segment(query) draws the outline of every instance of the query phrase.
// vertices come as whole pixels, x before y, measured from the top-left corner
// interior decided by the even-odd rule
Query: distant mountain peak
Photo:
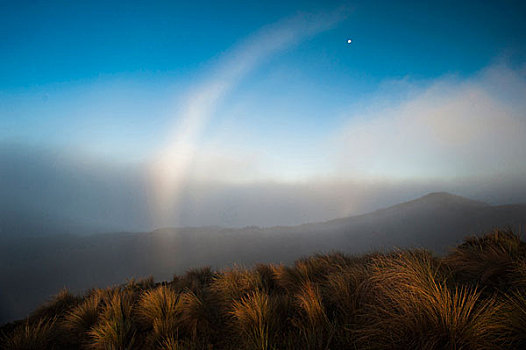
[[[441,191],[443,192],[431,192],[421,197],[422,198],[456,198],[460,197],[461,198],[466,198],[456,195],[452,194],[448,192],[445,192]]]
[[[416,199],[404,202],[369,213],[372,215],[381,213],[386,214],[399,213],[400,211],[413,210],[436,210],[440,208],[451,207],[474,208],[491,206],[485,202],[474,200],[446,192],[432,192]]]
[[[488,204],[484,202],[471,199],[457,195],[446,192],[431,192],[415,200],[416,201],[424,201],[441,202],[445,202],[461,204],[469,204],[479,206],[488,206]]]
[[[397,204],[368,213],[356,216],[352,216],[328,221],[329,222],[347,225],[349,221],[352,221],[357,219],[361,220],[365,219],[370,221],[379,219],[379,217],[385,216],[389,217],[392,216],[409,215],[418,216],[427,213],[426,215],[434,215],[446,208],[454,208],[454,210],[462,210],[466,209],[473,210],[477,210],[484,207],[492,207],[484,202],[471,199],[446,192],[431,192],[418,198]]]
[[[474,200],[464,197],[446,192],[433,192],[425,195],[419,198],[402,203],[401,203],[390,208],[417,207],[438,207],[451,206],[474,207],[484,207],[490,205],[486,203],[481,201]]]

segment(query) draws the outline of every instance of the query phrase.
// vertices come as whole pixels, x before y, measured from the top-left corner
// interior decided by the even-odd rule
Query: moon
[[[351,44],[352,40],[350,39],[348,39],[347,42],[349,44]]]

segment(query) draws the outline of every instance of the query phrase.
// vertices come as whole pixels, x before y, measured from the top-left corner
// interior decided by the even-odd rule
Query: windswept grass
[[[218,314],[217,306],[211,298],[210,294],[205,291],[199,291],[195,293],[191,291],[187,291],[181,295],[182,310],[181,315],[181,327],[190,337],[193,341],[206,340],[214,336],[214,327],[220,322]]]
[[[62,323],[62,326],[72,343],[85,344],[85,345],[89,343],[88,339],[88,335],[92,328],[97,323],[102,307],[102,300],[100,294],[94,294],[85,298],[83,302],[67,312]]]
[[[154,287],[155,285],[154,281],[153,276],[150,276],[146,278],[138,279],[132,278],[125,284],[124,288],[133,291],[139,292],[141,291],[150,289]]]
[[[302,337],[305,342],[305,349],[329,349],[335,332],[335,327],[327,315],[321,294],[319,286],[310,281],[305,281],[302,286],[296,297],[296,302],[300,311],[299,316],[294,319],[294,324],[299,330]]]
[[[159,349],[164,350],[179,350],[184,349],[177,339],[174,337],[169,337],[167,338],[162,340],[161,345],[160,343]]]
[[[506,296],[506,304],[507,312],[504,314],[506,318],[502,321],[507,325],[507,329],[510,333],[509,336],[518,347],[522,349],[526,349],[526,293],[517,290]]]
[[[42,318],[34,322],[27,320],[21,325],[14,329],[11,334],[3,336],[0,340],[3,349],[34,350],[47,349],[53,347],[53,344],[56,340],[56,319],[54,318],[50,319]]]
[[[133,347],[136,341],[136,326],[133,319],[133,314],[135,301],[132,293],[124,290],[120,293],[114,293],[109,300],[107,300],[98,322],[88,331],[92,347],[96,349],[129,349]]]
[[[76,306],[81,299],[70,292],[66,289],[62,289],[59,293],[54,296],[46,303],[40,307],[35,310],[31,315],[31,317],[36,319],[45,318],[51,318],[63,315],[67,311]]]
[[[254,290],[261,290],[263,286],[259,275],[253,271],[241,268],[236,266],[236,267],[224,271],[215,277],[210,286],[212,292],[216,294],[217,297],[225,303],[229,304],[234,300],[239,299],[249,294]]]
[[[271,337],[276,331],[276,325],[274,315],[276,312],[274,303],[270,296],[264,292],[256,290],[238,300],[234,300],[231,313],[234,319],[242,339],[246,339],[247,348],[258,350],[265,350],[270,349],[272,344]]]
[[[463,286],[448,286],[447,277],[438,259],[434,258],[427,252],[417,251],[415,252],[401,252],[390,257],[380,255],[375,262],[368,292],[370,296],[369,306],[365,307],[362,316],[366,325],[357,331],[362,348],[380,349],[391,348],[402,349],[406,348],[425,349],[498,349],[506,341],[500,337],[506,327],[497,319],[502,309],[495,296],[483,299],[477,289]]]
[[[182,305],[180,295],[170,287],[162,285],[154,289],[145,292],[139,300],[136,312],[139,320],[143,323],[150,332],[149,344],[158,344],[167,339],[177,337]]]
[[[214,280],[215,274],[209,266],[197,269],[192,269],[186,272],[184,276],[179,276],[175,275],[172,283],[173,287],[177,290],[182,291],[186,289],[195,292],[197,292],[206,287]]]
[[[356,257],[336,253],[317,255],[299,260],[292,266],[260,264],[251,269],[237,267],[217,272],[208,267],[192,270],[170,282],[155,283],[152,278],[130,281],[122,286],[93,290],[81,297],[64,290],[26,319],[0,329],[2,349],[69,349],[80,348],[103,349],[181,349],[189,350],[280,349],[414,349],[435,350],[526,349],[526,248],[520,237],[509,231],[498,230],[483,237],[470,237],[447,256],[438,257],[425,250],[396,251],[385,254],[377,253]]]
[[[520,236],[508,230],[495,230],[493,233],[480,238],[478,237],[468,237],[465,242],[452,251],[444,260],[446,264],[450,266],[455,275],[457,281],[474,284],[474,283],[492,290],[507,292],[509,288],[526,288],[526,243],[520,240]]]

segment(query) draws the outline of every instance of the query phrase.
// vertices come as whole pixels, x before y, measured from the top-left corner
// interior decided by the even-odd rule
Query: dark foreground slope
[[[373,250],[400,248],[425,248],[437,253],[444,253],[448,248],[457,245],[467,234],[480,234],[496,227],[526,227],[526,205],[493,206],[445,193],[434,193],[416,200],[368,214],[329,221],[290,227],[276,227],[268,228],[248,227],[240,229],[213,227],[163,229],[148,233],[117,233],[86,236],[64,235],[54,235],[42,237],[0,237],[0,323],[26,316],[31,310],[64,287],[76,292],[92,287],[99,287],[124,282],[127,278],[152,275],[157,279],[163,280],[171,277],[173,273],[182,273],[189,268],[207,265],[217,269],[236,263],[247,265],[258,263],[292,263],[295,259],[316,253],[336,250],[352,254],[359,254]]]
[[[192,270],[167,282],[157,283],[147,279],[105,289],[94,289],[80,296],[64,291],[32,313],[27,319],[2,327],[4,349],[71,349],[80,348],[115,349],[524,349],[526,345],[526,243],[509,231],[496,231],[480,238],[469,238],[446,256],[437,257],[425,250],[402,250],[364,255],[359,257],[336,253],[314,256],[296,261],[292,266],[278,265],[257,265],[251,269],[231,268],[216,273],[208,268]]]

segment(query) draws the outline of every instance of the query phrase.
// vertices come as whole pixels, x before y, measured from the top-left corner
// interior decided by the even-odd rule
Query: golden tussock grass
[[[133,314],[135,301],[132,293],[128,291],[123,291],[120,293],[114,293],[111,297],[107,299],[98,321],[87,333],[90,338],[92,347],[96,349],[127,349],[132,348],[136,340],[136,327],[133,318]]]
[[[166,339],[177,336],[180,319],[182,302],[179,293],[177,293],[169,286],[162,285],[143,293],[138,302],[136,312],[138,320],[151,332],[148,340],[151,344],[156,344]]]
[[[233,301],[231,314],[242,338],[246,339],[247,346],[252,349],[265,350],[271,348],[271,335],[275,333],[275,329],[276,325],[274,317],[275,313],[275,305],[271,297],[263,291],[256,290],[238,300]]]
[[[209,267],[191,270],[169,282],[155,283],[153,279],[131,280],[126,284],[112,288],[92,290],[80,297],[64,290],[25,320],[1,327],[1,344],[4,349],[71,349],[75,348],[112,349],[181,349],[189,350],[280,349],[414,349],[435,350],[526,349],[526,247],[520,237],[509,231],[498,230],[488,235],[469,238],[446,256],[438,257],[425,250],[405,250],[354,257],[339,253],[321,254],[299,260],[291,266],[259,264],[250,269],[237,267],[215,272]]]
[[[406,348],[431,349],[498,349],[503,342],[501,336],[505,328],[498,316],[502,311],[502,306],[495,296],[483,299],[478,289],[464,286],[450,286],[447,282],[448,275],[439,261],[423,250],[413,252],[400,252],[391,256],[380,256],[375,261],[368,288],[369,300],[368,305],[360,312],[365,325],[356,331],[361,347],[374,349],[391,348],[401,349]]]
[[[0,338],[0,343],[2,343],[2,348],[6,349],[21,350],[32,350],[47,349],[53,347],[53,344],[57,337],[56,328],[56,318],[46,319],[48,318],[41,318],[31,323],[28,319],[21,325],[15,328],[11,333]]]
[[[449,265],[454,273],[457,281],[466,283],[477,284],[481,286],[488,287],[493,290],[506,291],[511,286],[509,282],[514,279],[513,285],[526,288],[526,243],[520,240],[520,236],[509,230],[496,230],[491,234],[480,237],[470,237],[463,243],[454,249],[444,260],[445,264]]]

